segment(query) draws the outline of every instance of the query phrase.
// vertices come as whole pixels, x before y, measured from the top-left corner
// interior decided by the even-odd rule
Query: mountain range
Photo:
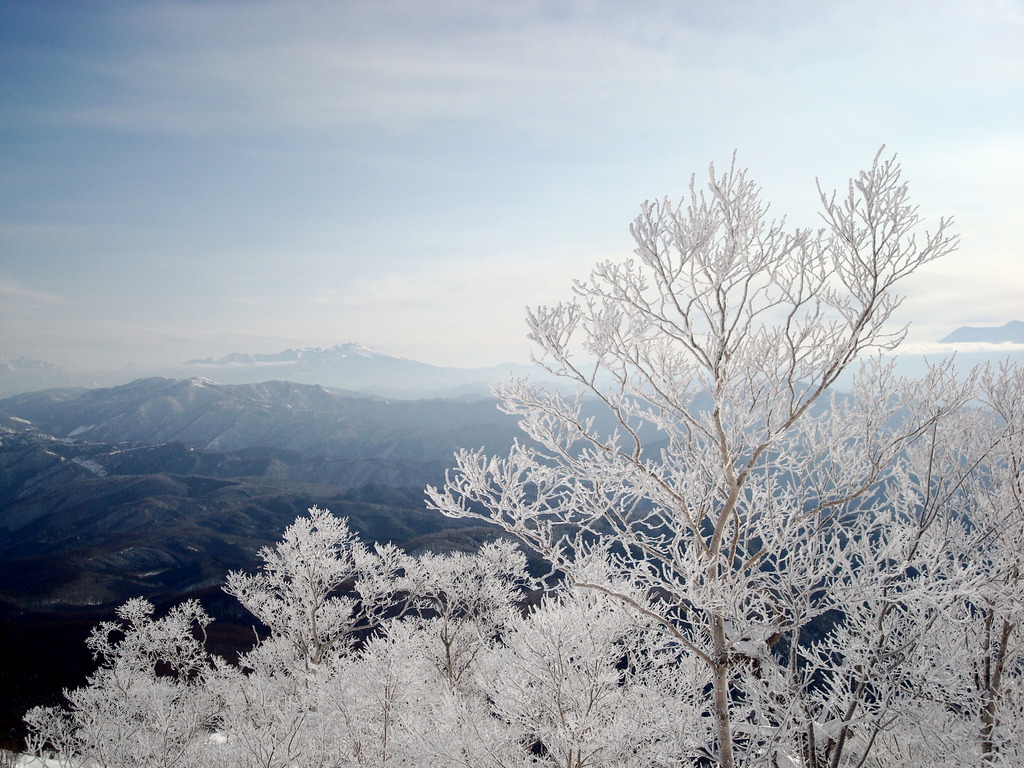
[[[313,347],[289,349],[274,353],[232,353],[225,356],[189,359],[176,365],[147,368],[131,366],[116,370],[96,368],[70,369],[39,360],[22,357],[14,359],[0,358],[0,398],[50,388],[83,387],[91,388],[117,386],[136,379],[158,377],[182,379],[200,377],[226,384],[246,384],[277,380],[311,384],[392,398],[413,399],[488,396],[490,383],[504,381],[513,376],[528,376],[548,384],[553,382],[540,368],[515,363],[473,368],[442,367],[391,355],[353,343],[344,343],[327,348]],[[962,326],[941,339],[940,343],[952,345],[961,344],[1007,344],[1024,345],[1024,321],[1012,321],[997,327]],[[901,363],[911,375],[919,375],[925,358],[918,354],[902,354]],[[993,358],[993,354],[966,349],[960,362],[967,366]],[[1008,352],[1020,357],[1019,349]]]
[[[228,385],[195,376],[189,379],[144,378],[118,387],[93,389],[65,388],[21,394],[0,401],[0,413],[30,421],[36,428],[60,438],[78,438],[96,442],[147,441],[187,443],[207,450],[228,451],[258,446],[296,451],[308,456],[351,459],[387,459],[421,461],[447,461],[456,447],[489,445],[495,429],[507,432],[514,420],[497,412],[492,399],[389,400],[320,386],[281,381]]]
[[[328,348],[289,349],[273,354],[234,353],[218,358],[191,359],[175,365],[149,370],[132,367],[119,370],[74,370],[27,358],[9,359],[0,358],[0,397],[49,388],[82,386],[87,387],[107,387],[126,383],[131,380],[150,377],[189,378],[198,376],[226,384],[257,383],[273,379],[320,385],[394,398],[413,399],[468,396],[481,397],[489,394],[489,382],[506,380],[511,375],[537,374],[532,367],[511,363],[491,367],[473,368],[440,367],[382,353],[354,343],[347,343]]]
[[[466,447],[506,452],[518,432],[515,418],[497,411],[494,400],[390,401],[312,385],[278,382],[225,386],[199,377],[185,380],[150,378],[111,388],[47,390],[0,399],[0,600],[21,608],[89,605],[124,600],[134,587],[177,594],[218,579],[264,545],[306,507],[335,499],[346,509],[358,489],[361,502],[379,505],[376,516],[355,527],[369,539],[399,540],[452,527],[450,522],[424,510],[422,487],[441,482],[457,448]],[[122,554],[126,535],[134,543],[128,560]],[[434,520],[411,529],[402,519]]]

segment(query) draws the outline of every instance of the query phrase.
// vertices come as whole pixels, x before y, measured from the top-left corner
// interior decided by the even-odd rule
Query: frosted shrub
[[[51,750],[83,765],[95,764],[106,768],[167,768],[204,765],[204,748],[221,708],[216,697],[210,695],[206,685],[211,669],[203,645],[202,632],[210,620],[198,604],[191,601],[173,608],[165,617],[153,619],[153,605],[142,599],[133,599],[118,609],[119,622],[104,622],[93,630],[87,643],[101,665],[82,688],[67,692],[68,709],[35,708],[26,715],[30,747],[39,755]]]

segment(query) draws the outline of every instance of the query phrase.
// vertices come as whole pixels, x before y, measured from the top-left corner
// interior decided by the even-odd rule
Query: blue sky
[[[737,155],[774,207],[795,225],[816,224],[815,178],[834,189],[870,162],[880,144],[899,156],[914,199],[928,221],[953,214],[963,241],[958,254],[924,268],[905,287],[909,296],[900,313],[918,350],[962,324],[999,324],[1024,317],[1024,3],[993,0],[850,2],[532,2],[447,0],[339,2],[5,2],[0,5],[0,357],[28,356],[70,366],[170,365],[191,358],[355,342],[434,364],[472,366],[528,359],[524,307],[568,299],[570,284],[600,260],[630,256],[629,225],[644,199],[684,195],[691,175]]]

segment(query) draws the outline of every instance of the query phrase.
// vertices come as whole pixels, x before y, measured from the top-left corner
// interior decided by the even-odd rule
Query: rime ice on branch
[[[443,489],[427,489],[431,505],[447,515],[492,520],[542,555],[574,584],[618,598],[698,660],[713,682],[697,706],[709,724],[702,755],[725,768],[765,759],[809,766],[855,764],[884,742],[898,712],[921,704],[906,701],[915,682],[892,682],[892,657],[927,656],[930,628],[968,593],[977,574],[966,556],[933,563],[936,535],[957,536],[971,525],[950,503],[919,511],[933,477],[912,465],[907,451],[933,446],[961,411],[972,397],[971,381],[958,382],[948,366],[935,367],[922,382],[899,381],[877,353],[894,350],[906,333],[888,324],[900,302],[899,283],[921,266],[956,249],[947,218],[925,232],[895,160],[880,153],[841,195],[819,190],[823,228],[788,230],[784,221],[769,220],[758,189],[734,163],[720,176],[713,165],[703,189],[692,180],[686,200],[645,203],[632,226],[636,259],[600,265],[574,288],[574,300],[527,315],[537,363],[576,388],[572,396],[517,380],[495,388],[502,410],[520,417],[525,438],[504,458],[463,450]],[[830,388],[861,358],[851,397],[837,397]],[[908,574],[930,575],[943,594],[921,602],[922,582]],[[980,464],[948,466],[955,482]],[[609,564],[604,578],[589,577],[595,558]],[[833,628],[812,643],[807,632],[823,622]],[[989,449],[971,460],[990,461]]]

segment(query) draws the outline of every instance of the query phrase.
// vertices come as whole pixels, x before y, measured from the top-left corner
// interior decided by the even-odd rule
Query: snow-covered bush
[[[192,600],[173,608],[165,617],[153,618],[153,605],[142,599],[132,599],[118,610],[119,621],[102,623],[91,632],[87,643],[101,665],[84,686],[66,693],[68,709],[35,708],[26,714],[30,747],[37,755],[51,751],[63,755],[73,764],[98,765],[104,768],[168,768],[205,765],[204,744],[222,709],[217,697],[211,695],[207,684],[213,669],[204,649],[202,632],[210,620],[201,607]]]

